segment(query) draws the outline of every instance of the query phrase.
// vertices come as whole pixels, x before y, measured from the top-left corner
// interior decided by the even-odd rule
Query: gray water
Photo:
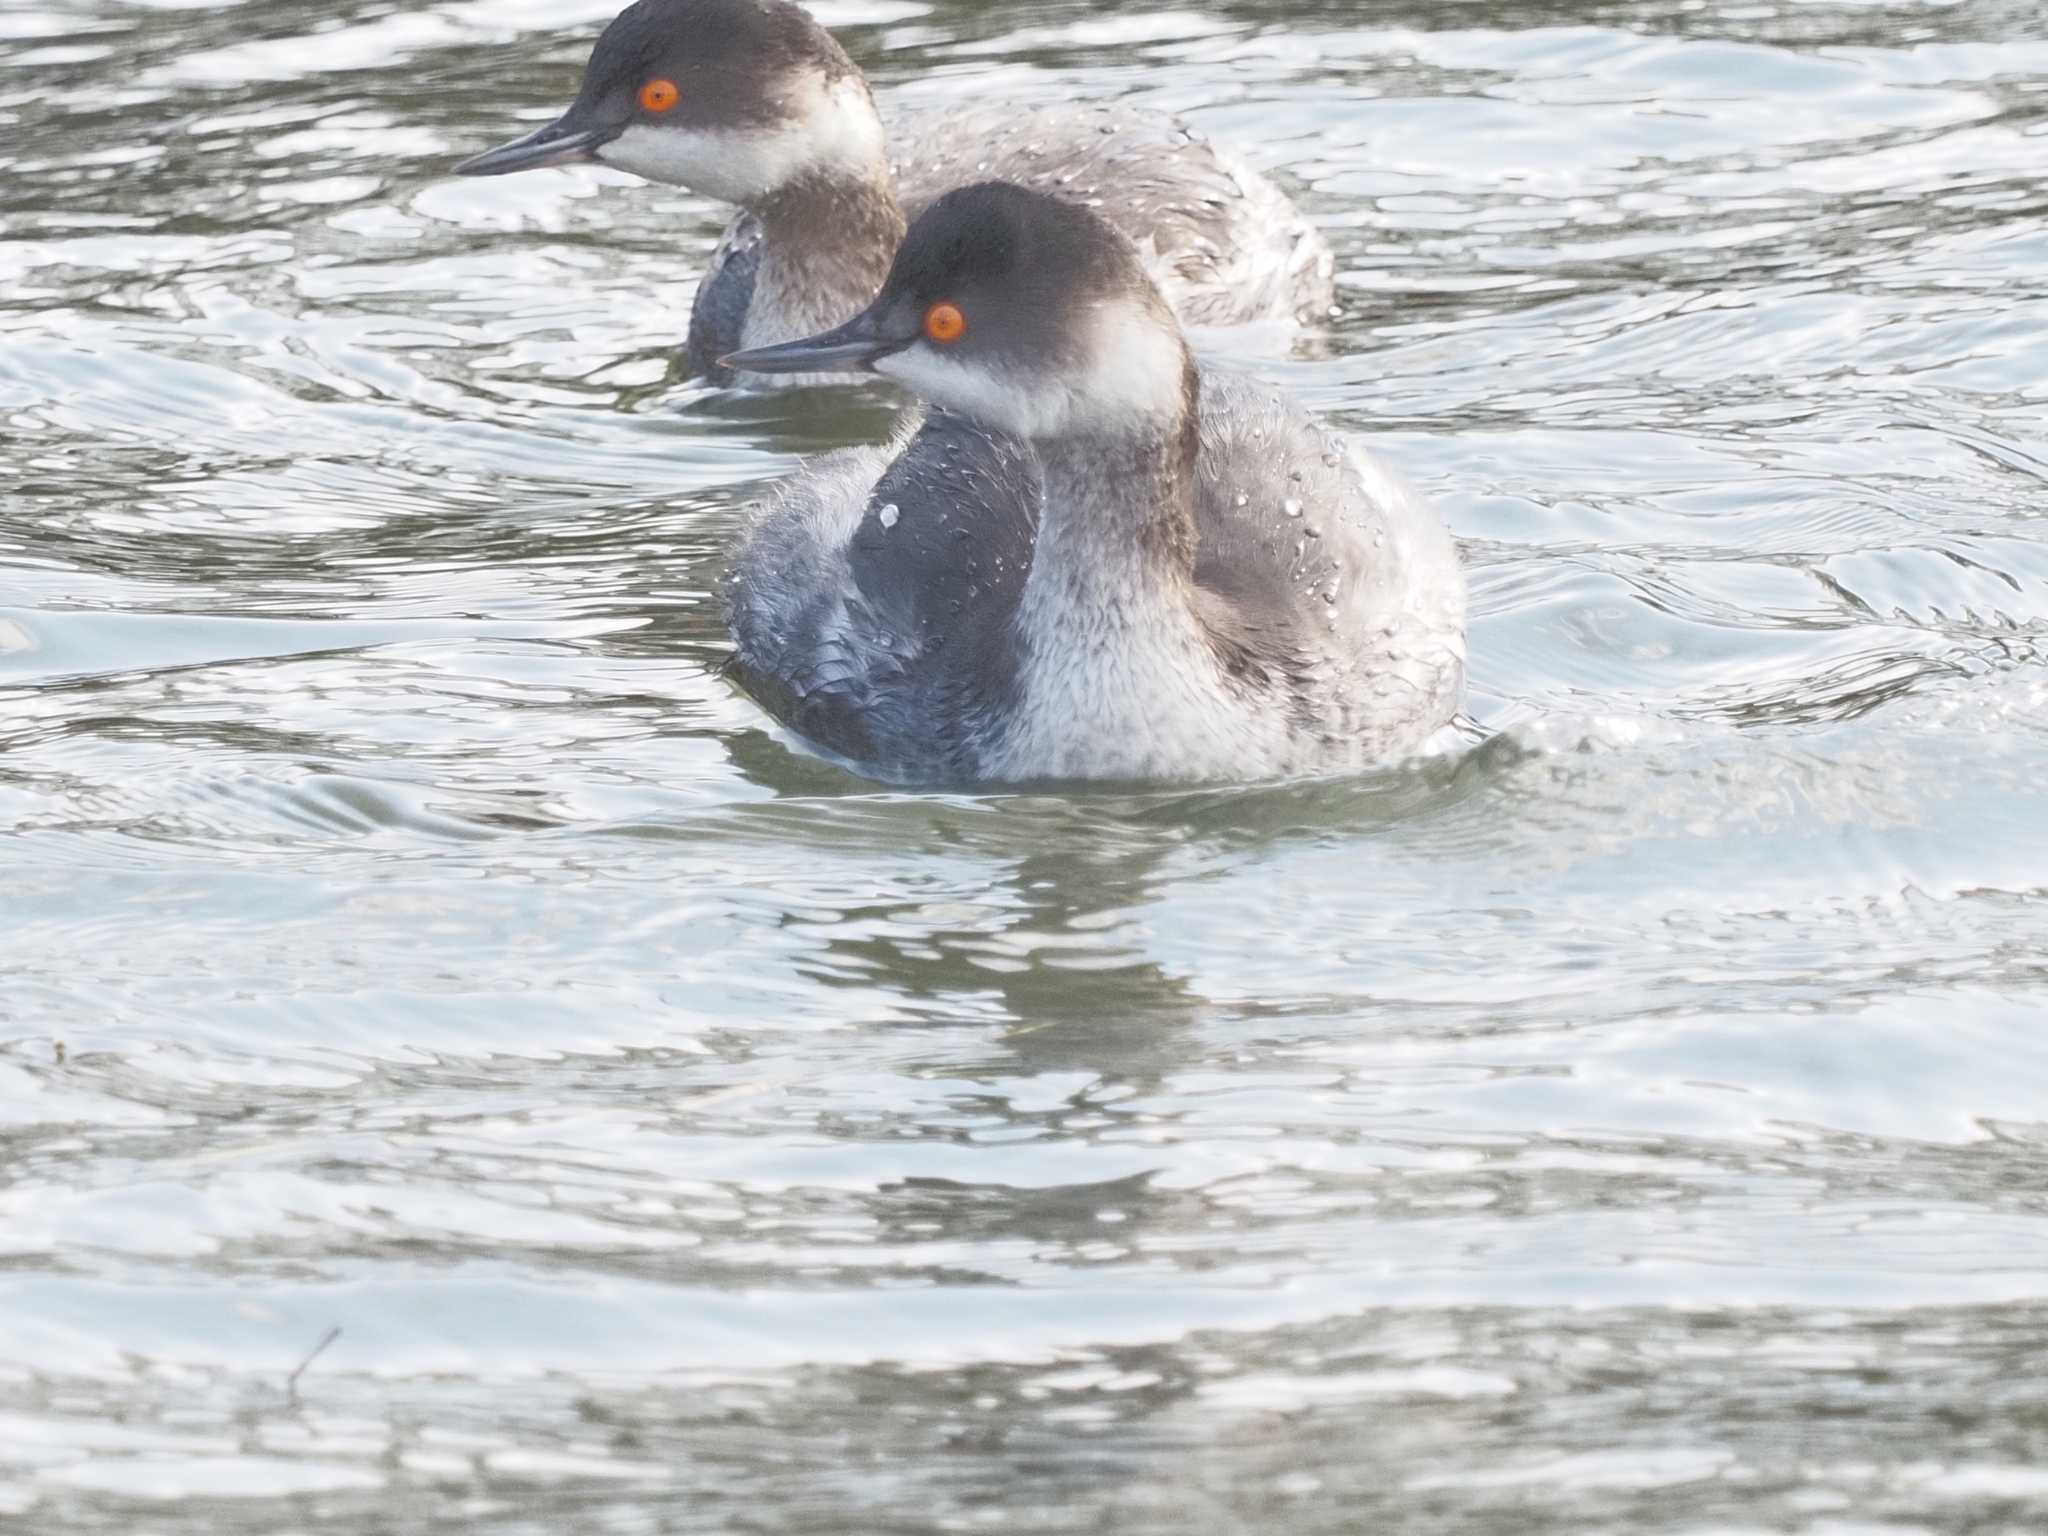
[[[1464,750],[1360,779],[1235,791],[978,795],[884,792],[802,755],[723,680],[715,578],[752,492],[808,451],[886,430],[879,398],[710,402],[678,381],[677,340],[719,210],[597,170],[458,182],[445,168],[562,105],[609,0],[0,2],[0,1525],[33,1533],[750,1531],[1996,1533],[2048,1525],[2048,28],[2019,0],[1197,5],[841,0],[825,12],[884,88],[914,96],[1120,97],[1181,112],[1287,180],[1338,246],[1346,315],[1291,354],[1258,337],[1222,341],[1379,449],[1456,528],[1475,593]]]

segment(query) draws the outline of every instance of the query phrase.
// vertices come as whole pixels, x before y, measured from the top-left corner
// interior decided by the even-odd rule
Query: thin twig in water
[[[287,1379],[288,1396],[295,1404],[298,1400],[297,1385],[300,1377],[326,1349],[330,1347],[341,1335],[342,1328],[335,1324],[322,1338],[290,1374]]]

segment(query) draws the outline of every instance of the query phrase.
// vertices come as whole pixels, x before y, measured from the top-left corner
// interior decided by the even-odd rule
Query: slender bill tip
[[[613,135],[597,130],[567,130],[557,121],[520,138],[465,159],[453,167],[456,174],[470,176],[491,176],[593,159],[595,150]]]
[[[877,335],[869,316],[863,314],[835,329],[813,337],[735,352],[720,359],[720,366],[755,373],[873,372],[875,363],[906,344]]]

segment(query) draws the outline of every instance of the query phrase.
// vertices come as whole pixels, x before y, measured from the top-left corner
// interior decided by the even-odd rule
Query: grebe
[[[853,319],[816,337],[742,352],[731,365],[756,372],[874,371],[940,408],[895,446],[844,450],[817,460],[771,495],[729,573],[727,592],[738,680],[796,731],[871,777],[910,783],[1068,779],[1239,780],[1357,768],[1417,747],[1452,715],[1462,683],[1464,586],[1445,527],[1377,466],[1266,385],[1221,370],[1198,371],[1173,316],[1130,242],[1090,210],[1016,185],[986,182],[941,195],[912,226],[877,298]]]
[[[844,320],[873,298],[912,215],[949,187],[995,176],[1095,205],[1139,247],[1149,272],[1184,321],[1204,325],[1323,317],[1332,306],[1334,260],[1326,241],[1272,182],[1169,117],[1113,106],[1024,107],[999,103],[895,113],[888,139],[867,82],[831,34],[789,0],[637,0],[613,20],[594,46],[576,101],[557,121],[455,167],[462,174],[489,175],[589,159],[739,206],[696,293],[686,347],[688,370],[717,384],[738,382],[716,362],[725,353],[805,335]]]

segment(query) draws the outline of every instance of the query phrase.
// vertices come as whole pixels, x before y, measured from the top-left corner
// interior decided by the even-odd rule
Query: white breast
[[[1287,721],[1277,702],[1238,687],[1225,673],[1184,595],[1141,579],[1140,567],[1121,581],[1095,569],[1075,581],[1075,567],[1046,546],[1059,536],[1044,526],[1016,620],[1025,646],[1017,708],[987,756],[984,772],[996,779],[1067,778],[1222,780],[1262,777],[1289,770],[1293,753]]]

